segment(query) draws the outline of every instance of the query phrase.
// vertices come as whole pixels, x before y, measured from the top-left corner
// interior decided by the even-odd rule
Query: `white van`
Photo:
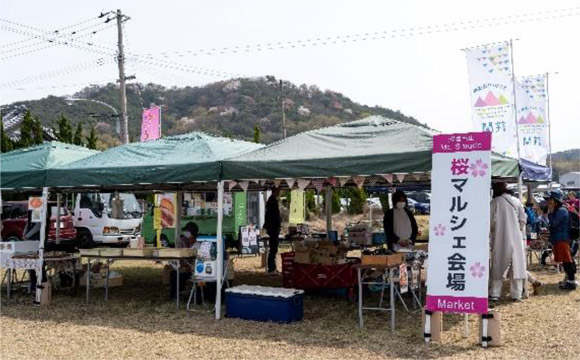
[[[77,243],[80,248],[90,248],[96,245],[115,245],[126,246],[131,240],[140,236],[143,217],[143,212],[140,205],[133,193],[116,193],[85,193],[77,194],[74,211],[74,225],[77,230]]]

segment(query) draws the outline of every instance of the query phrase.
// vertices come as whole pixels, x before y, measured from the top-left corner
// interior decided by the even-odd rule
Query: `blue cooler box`
[[[228,317],[259,321],[285,323],[289,323],[303,320],[303,290],[281,288],[243,285],[226,289],[226,314]]]

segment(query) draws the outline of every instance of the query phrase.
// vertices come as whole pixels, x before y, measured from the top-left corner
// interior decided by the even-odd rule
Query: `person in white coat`
[[[492,257],[491,280],[491,287],[490,300],[497,301],[501,295],[502,281],[506,275],[511,265],[510,294],[513,301],[520,301],[523,293],[525,281],[527,276],[525,246],[524,241],[524,234],[522,230],[526,223],[527,217],[524,209],[520,201],[509,194],[505,183],[493,183],[493,198],[491,202],[491,214],[490,218],[491,234]]]

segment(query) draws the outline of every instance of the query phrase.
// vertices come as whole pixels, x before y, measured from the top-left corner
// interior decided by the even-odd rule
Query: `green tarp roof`
[[[424,172],[431,171],[433,135],[439,133],[429,129],[377,116],[372,116],[364,119],[301,133],[258,150],[223,162],[223,179],[229,180],[345,176]],[[519,173],[517,160],[492,154],[492,176],[516,178]]]
[[[0,154],[0,181],[2,189],[39,188],[46,186],[46,175],[49,170],[60,167],[72,162],[97,154],[97,151],[74,145],[53,141],[39,145],[6,153]]]
[[[263,147],[263,145],[220,137],[216,137],[196,132],[145,142],[137,142],[115,147],[96,155],[68,165],[50,172],[48,181],[52,187],[80,187],[90,185],[104,186],[125,185],[183,183],[215,181],[220,179],[221,169],[220,160],[249,152]]]

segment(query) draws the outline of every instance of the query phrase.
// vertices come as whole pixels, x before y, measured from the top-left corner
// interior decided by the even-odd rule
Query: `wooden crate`
[[[390,255],[361,255],[361,263],[364,265],[370,265],[387,266],[400,264],[404,262],[405,256],[404,254],[394,254]]]

